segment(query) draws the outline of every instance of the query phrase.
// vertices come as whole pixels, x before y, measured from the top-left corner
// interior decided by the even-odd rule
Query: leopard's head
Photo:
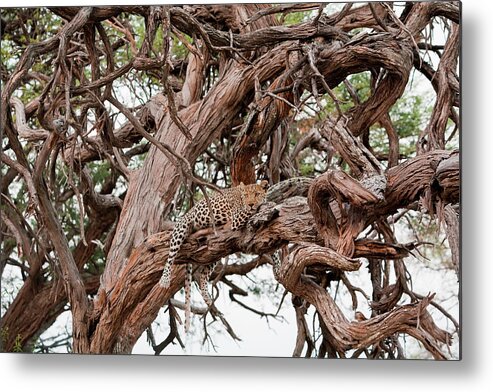
[[[240,185],[243,190],[243,200],[245,204],[252,208],[258,207],[265,199],[266,190],[268,187],[268,181],[263,180],[258,184],[244,185],[242,182]]]

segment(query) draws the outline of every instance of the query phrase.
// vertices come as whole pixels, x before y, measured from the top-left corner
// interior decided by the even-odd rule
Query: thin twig
[[[328,85],[324,76],[320,72],[316,66],[315,62],[315,56],[313,52],[313,48],[306,47],[306,53],[308,57],[309,64],[315,75],[315,76],[319,78],[322,84],[326,91],[332,99],[335,105],[339,115],[338,121],[344,115],[339,104],[339,100],[338,99]]]
[[[377,13],[374,5],[372,2],[370,2],[368,3],[372,14],[377,23],[381,26],[384,31],[389,32],[389,28],[388,27],[383,21]]]

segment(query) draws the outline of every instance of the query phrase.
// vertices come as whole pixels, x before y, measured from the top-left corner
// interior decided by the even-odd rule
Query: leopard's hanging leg
[[[207,304],[208,308],[210,308],[211,307],[213,303],[212,299],[209,294],[208,289],[208,283],[211,275],[215,268],[218,263],[219,262],[215,262],[215,263],[205,266],[202,271],[200,275],[199,282],[201,293],[205,303]]]
[[[168,258],[165,264],[161,278],[159,282],[160,286],[164,287],[166,288],[170,286],[171,276],[171,268],[174,263],[175,258],[179,251],[183,243],[186,239],[190,233],[192,224],[189,216],[186,215],[179,220],[178,220],[174,227],[170,240],[170,246],[169,251]]]

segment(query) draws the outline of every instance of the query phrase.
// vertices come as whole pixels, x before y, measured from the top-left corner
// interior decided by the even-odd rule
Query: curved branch
[[[345,271],[357,271],[361,266],[361,261],[346,257],[329,248],[325,248],[317,245],[297,245],[290,250],[289,261],[282,262],[278,279],[289,291],[293,292],[292,288],[296,286],[302,279],[302,274],[305,268],[315,265],[322,265],[333,269],[337,269]]]
[[[32,141],[43,140],[48,136],[49,132],[43,129],[32,129],[27,125],[26,118],[25,109],[24,105],[21,100],[13,96],[10,100],[11,105],[15,108],[16,116],[16,127],[20,137],[28,141]]]
[[[433,295],[427,297],[417,303],[402,306],[367,320],[349,322],[327,291],[317,284],[303,277],[296,280],[289,271],[293,268],[297,269],[311,261],[303,255],[300,259],[295,252],[283,261],[278,280],[292,293],[303,298],[316,307],[328,332],[331,345],[342,358],[347,350],[365,348],[399,332],[407,333],[421,341],[436,359],[446,359],[445,355],[438,349],[438,343],[451,344],[451,334],[437,327],[426,309],[432,299]]]

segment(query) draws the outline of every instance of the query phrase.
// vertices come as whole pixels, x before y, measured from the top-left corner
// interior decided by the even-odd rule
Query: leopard
[[[171,282],[171,269],[182,245],[191,234],[198,230],[213,226],[230,225],[230,229],[234,231],[242,228],[265,200],[268,181],[263,180],[258,184],[252,184],[246,185],[241,182],[238,186],[221,190],[208,197],[201,200],[176,222],[170,238],[170,245],[168,257],[163,270],[159,285],[165,288],[169,287]],[[211,268],[205,268],[200,280],[200,289],[207,305],[211,306],[212,302],[206,290],[206,283],[211,273]],[[189,262],[187,267],[185,283],[186,310],[190,309],[190,295],[192,276],[192,268]],[[189,326],[189,319],[186,318],[185,329]]]

